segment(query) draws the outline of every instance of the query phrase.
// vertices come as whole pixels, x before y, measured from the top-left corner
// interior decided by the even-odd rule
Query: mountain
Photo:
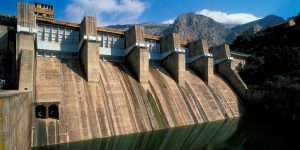
[[[164,32],[170,25],[170,24],[154,23],[141,23],[143,24],[139,24],[144,26],[145,34],[148,34],[158,36],[162,36]],[[130,27],[134,25],[132,24],[128,24],[124,25],[111,25],[106,27],[111,28],[122,30],[126,30],[130,28]]]
[[[241,25],[235,26],[237,27],[232,28],[233,31],[240,35],[241,34],[245,31],[246,31],[256,26],[261,26],[267,28],[265,27],[269,27],[279,24],[286,22],[284,21],[286,20],[281,17],[273,15],[269,15],[261,19],[251,22]]]
[[[192,13],[186,13],[179,15],[176,19],[173,24],[151,23],[145,23],[139,24],[144,26],[145,32],[147,34],[158,36],[162,36],[168,34],[172,32],[179,33],[182,39],[183,40],[192,41],[200,38],[207,39],[210,46],[219,45],[225,43],[230,43],[235,40],[237,36],[248,30],[257,26],[268,27],[278,24],[283,23],[285,20],[282,18],[277,16],[271,15],[259,20],[255,21],[242,25],[237,25],[239,26],[234,25],[222,24],[217,22],[210,18],[205,16]],[[117,29],[126,30],[132,26],[132,24],[128,24],[126,25],[112,25],[106,27]]]
[[[226,28],[223,24],[219,23],[208,17],[202,15],[198,15],[194,13],[186,13],[177,17],[173,24],[171,24],[169,28],[165,30],[164,34],[167,34],[172,32],[179,33],[182,39],[183,40],[190,41],[201,38],[203,39],[207,39],[210,46],[222,44],[226,42],[230,42],[236,38],[237,34],[228,28]]]
[[[200,38],[205,39],[207,39],[210,46],[218,45],[222,44],[226,42],[228,43],[232,41],[236,38],[237,34],[222,24],[217,22],[210,18],[202,15],[198,15],[194,13],[186,13],[177,17],[173,24],[151,23],[147,23],[139,24],[144,26],[145,32],[147,34],[159,36],[162,36],[173,32],[178,33],[179,33],[182,40],[192,41]],[[116,29],[125,30],[126,30],[132,26],[133,25],[115,25],[107,26],[107,27]]]
[[[241,72],[243,79],[247,84],[258,85],[262,88],[270,89],[285,90],[287,89],[300,91],[300,40],[298,37],[300,33],[300,15],[296,18],[295,16],[295,23],[286,22],[279,25],[270,27],[262,31],[257,34],[250,36],[240,36],[232,43],[231,48],[235,50],[250,54],[255,55],[255,57],[249,59],[248,63],[245,67]]]

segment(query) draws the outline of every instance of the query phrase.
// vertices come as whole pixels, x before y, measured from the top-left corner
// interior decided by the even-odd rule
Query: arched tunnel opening
[[[59,110],[57,105],[50,105],[48,110],[49,112],[48,111],[49,115],[50,118],[59,119]]]
[[[36,118],[46,118],[46,107],[43,105],[39,105],[35,107],[35,114]]]

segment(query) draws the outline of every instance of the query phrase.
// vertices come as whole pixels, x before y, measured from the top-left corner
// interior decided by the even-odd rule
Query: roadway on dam
[[[56,102],[59,103],[59,120],[50,118],[46,119],[34,119],[33,126],[33,146],[39,146],[86,140],[133,133],[187,125],[237,117],[244,115],[244,108],[237,95],[232,89],[219,75],[215,74],[213,86],[209,86],[191,70],[187,69],[185,82],[181,85],[177,84],[166,70],[158,64],[153,62],[150,64],[149,87],[145,88],[134,79],[131,69],[125,64],[121,63],[105,62],[99,61],[100,68],[99,73],[101,78],[100,82],[94,83],[87,83],[85,79],[84,72],[79,61],[64,59],[36,57],[35,90],[36,104]]]

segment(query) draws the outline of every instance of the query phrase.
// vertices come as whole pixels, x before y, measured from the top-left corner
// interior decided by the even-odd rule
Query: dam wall
[[[149,53],[142,27],[134,26],[123,34],[117,36],[116,40],[124,39],[124,49],[105,49],[112,51],[111,55],[101,52],[100,45],[119,43],[113,40],[109,43],[111,36],[94,37],[88,33],[80,33],[82,46],[79,51],[81,59],[65,58],[57,58],[47,55],[36,55],[35,88],[36,94],[35,103],[35,115],[33,125],[36,130],[33,135],[33,147],[115,136],[175,127],[239,117],[245,115],[245,111],[238,96],[229,85],[217,72],[213,72],[213,59],[204,42],[200,40],[194,46],[188,47],[195,52],[191,56],[205,55],[196,60],[194,68],[186,67],[186,55],[178,34],[172,34],[160,38],[158,50],[160,56],[152,60]],[[95,19],[86,17],[81,25],[80,29],[91,23],[95,26]],[[126,61],[109,61],[100,59],[101,54],[109,57]],[[115,51],[117,55],[113,55]]]
[[[18,61],[18,70],[19,91],[29,91],[33,98],[28,109],[32,112],[31,117],[32,121],[24,122],[24,133],[33,132],[29,136],[32,140],[31,146],[35,147],[108,137],[156,130],[240,117],[245,115],[245,110],[239,97],[235,91],[242,93],[244,87],[238,87],[243,82],[234,71],[231,62],[226,60],[230,57],[230,50],[225,48],[209,52],[206,40],[198,40],[192,43],[185,43],[181,41],[179,35],[174,33],[160,38],[144,34],[143,27],[135,26],[126,31],[121,31],[103,28],[96,26],[96,18],[85,16],[81,24],[37,18],[33,14],[32,7],[18,3],[18,8],[16,42],[16,57]],[[20,122],[12,122],[12,126],[16,125]],[[23,111],[21,106],[15,106]],[[16,132],[10,129],[11,133]]]
[[[151,89],[145,90],[143,87],[134,77],[134,73],[129,65],[122,63],[106,62],[98,61],[99,69],[100,81],[96,83],[90,83],[83,79],[84,71],[81,67],[79,61],[67,59],[37,57],[36,103],[46,106],[45,102],[59,105],[59,119],[51,118],[36,118],[33,126],[36,128],[33,145],[38,146],[55,144],[99,138],[133,133],[187,125],[242,116],[245,114],[244,110],[240,105],[237,96],[223,79],[219,76],[215,76],[214,81],[215,90],[210,88],[191,70],[187,70],[183,85],[179,85],[167,71],[164,67],[154,62],[150,63],[149,85]]]
[[[31,92],[22,93],[15,91],[7,91],[5,92],[1,91],[0,94],[0,150],[18,150],[22,149],[27,150],[31,149],[31,138],[32,130],[31,126],[32,116],[32,96]]]

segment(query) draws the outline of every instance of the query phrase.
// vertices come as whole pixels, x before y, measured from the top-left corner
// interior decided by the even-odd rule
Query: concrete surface
[[[214,70],[213,62],[213,58],[209,56],[203,56],[194,62],[189,65],[205,82],[209,85],[211,85],[213,81],[214,74],[213,70]],[[209,53],[208,49],[209,49],[207,41],[202,39],[189,43],[188,49],[189,47],[189,56],[187,57],[192,57],[202,55],[205,53]]]
[[[162,63],[164,66],[173,77],[176,82],[181,84],[182,82],[183,84],[183,80],[185,77],[186,65],[185,58],[185,54],[183,53],[173,52],[173,53],[163,60],[162,59]],[[173,33],[171,34],[170,34],[161,38],[160,40],[161,50],[160,48],[161,52],[162,53],[175,50],[176,49],[180,49],[181,47],[180,42],[180,38],[178,34]]]
[[[18,91],[6,91],[4,95],[0,91],[0,146],[0,150],[27,150],[31,149],[31,132],[32,106],[32,96],[31,92],[25,93],[21,93]]]

